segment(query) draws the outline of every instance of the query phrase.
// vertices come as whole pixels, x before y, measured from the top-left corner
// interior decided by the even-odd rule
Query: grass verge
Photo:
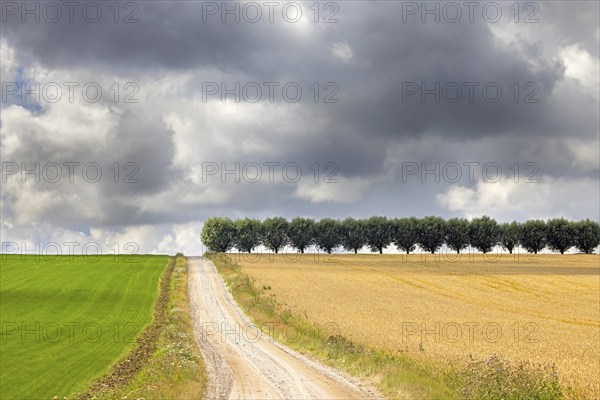
[[[242,272],[241,267],[224,254],[206,253],[207,257],[213,261],[236,301],[257,326],[283,344],[341,370],[372,383],[388,398],[419,399],[535,399],[546,400],[564,398],[555,369],[551,367],[526,363],[513,363],[494,356],[483,361],[471,359],[462,363],[438,363],[408,355],[401,351],[395,352],[377,349],[354,343],[332,330],[312,324],[305,316],[296,315],[285,305],[280,303],[268,294],[269,286],[257,287],[253,278]]]
[[[176,257],[170,257],[168,266],[161,279],[159,296],[155,305],[153,321],[138,339],[135,347],[128,355],[112,368],[109,374],[95,382],[80,398],[85,399],[121,399],[125,398],[162,399],[185,399],[200,398],[206,383],[203,360],[194,339],[192,322],[189,308],[187,259],[179,253]]]

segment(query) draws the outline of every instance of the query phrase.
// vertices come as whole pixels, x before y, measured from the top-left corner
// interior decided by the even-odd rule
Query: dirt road
[[[267,334],[261,333],[249,320],[237,306],[224,284],[211,261],[198,257],[189,257],[190,274],[189,281],[191,308],[196,336],[204,356],[209,380],[206,395],[206,399],[354,399],[379,398],[377,393],[335,370],[308,359],[302,355],[274,341]]]

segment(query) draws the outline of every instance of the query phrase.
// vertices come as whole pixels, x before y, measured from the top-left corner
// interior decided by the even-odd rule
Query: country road
[[[298,353],[272,340],[264,333],[259,336],[257,329],[237,306],[212,262],[200,257],[190,257],[188,262],[190,271],[189,282],[191,309],[195,333],[206,363],[208,382],[205,399],[353,399],[380,398],[379,394],[337,371],[313,361]]]

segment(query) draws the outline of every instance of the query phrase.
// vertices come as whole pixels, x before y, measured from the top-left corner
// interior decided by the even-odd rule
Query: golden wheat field
[[[600,255],[502,255],[488,256],[468,254],[460,255],[326,255],[322,254],[254,255],[230,254],[242,266],[242,270],[256,279],[258,284],[270,286],[269,292],[293,311],[319,324],[335,323],[341,334],[356,342],[444,362],[464,360],[469,354],[482,359],[497,354],[512,360],[527,360],[544,363],[556,363],[562,382],[593,398],[600,397]]]

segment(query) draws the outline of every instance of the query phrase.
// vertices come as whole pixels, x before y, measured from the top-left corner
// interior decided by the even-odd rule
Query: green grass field
[[[135,342],[136,338],[151,321],[153,308],[158,292],[159,277],[167,265],[168,256],[137,256],[117,259],[112,255],[97,257],[96,261],[82,257],[36,257],[32,255],[23,258],[19,255],[0,255],[0,340],[1,346],[0,369],[0,398],[8,399],[64,397],[85,389],[93,380],[107,372],[111,365],[123,357]]]

